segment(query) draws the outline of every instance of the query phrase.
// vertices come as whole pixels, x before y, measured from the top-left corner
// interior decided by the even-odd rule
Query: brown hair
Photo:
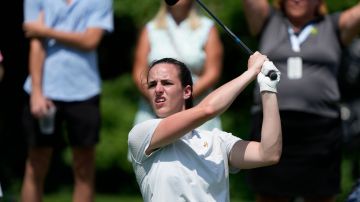
[[[325,0],[319,0],[319,5],[315,14],[317,16],[323,16],[327,14],[328,12],[328,10]],[[274,0],[273,3],[273,4],[276,9],[280,9],[281,11],[285,13],[284,6],[285,0]]]

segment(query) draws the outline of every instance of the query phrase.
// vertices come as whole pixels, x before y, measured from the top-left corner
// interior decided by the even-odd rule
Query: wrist
[[[260,83],[260,91],[261,95],[263,93],[275,93],[275,94],[277,93],[277,89],[273,87],[266,85],[261,85]]]
[[[251,68],[252,69],[248,69],[244,72],[246,73],[250,76],[252,80],[255,80],[259,72],[258,72]]]
[[[261,91],[260,93],[261,95],[266,97],[272,95],[276,94],[275,95],[278,93],[275,91],[276,92],[272,91]]]
[[[31,95],[34,96],[42,96],[43,94],[42,89],[40,88],[33,88],[31,92]]]
[[[41,36],[41,37],[46,38],[51,38],[52,34],[52,29],[49,27],[47,27],[45,26],[42,31]]]

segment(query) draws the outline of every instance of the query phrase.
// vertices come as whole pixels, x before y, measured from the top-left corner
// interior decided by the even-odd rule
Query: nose
[[[163,93],[164,89],[161,83],[162,82],[158,82],[155,89],[156,94],[159,94]]]

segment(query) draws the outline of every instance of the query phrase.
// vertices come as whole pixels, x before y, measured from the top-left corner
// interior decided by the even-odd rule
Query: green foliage
[[[133,0],[114,0],[114,11],[117,16],[127,15],[132,17],[136,23],[136,24],[140,26],[143,25],[154,16],[159,6],[161,1],[147,0],[141,0],[141,2],[136,2]]]
[[[97,156],[96,161],[98,168],[103,169],[113,165],[119,166],[124,170],[131,170],[130,164],[127,160],[127,140],[128,133],[132,127],[134,117],[137,107],[138,93],[132,81],[132,76],[127,73],[122,75],[117,79],[105,81],[103,84],[103,89],[101,105],[102,117],[101,140],[97,148]]]
[[[358,0],[340,0],[342,1],[336,0],[328,0],[326,1],[330,12],[340,11],[348,8],[358,3]]]
[[[132,17],[138,26],[143,25],[155,15],[160,5],[163,0],[153,1],[155,0],[142,0],[141,3],[136,3],[132,0],[114,0],[114,11],[117,16],[121,16],[126,15]],[[222,21],[226,24],[230,22],[230,20],[235,13],[241,12],[240,7],[241,9],[241,1],[233,1],[211,0],[203,0],[204,4]],[[198,6],[202,13],[202,14],[207,15],[207,13]]]
[[[96,194],[95,199],[95,201],[102,202],[141,202],[143,201],[141,197],[142,196],[126,196],[112,195]],[[45,202],[68,202],[72,200],[72,196],[71,192],[59,192],[61,193],[57,193],[46,195],[45,194],[44,201]]]

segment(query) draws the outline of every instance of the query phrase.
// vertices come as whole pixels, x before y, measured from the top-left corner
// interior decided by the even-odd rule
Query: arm
[[[29,71],[31,76],[32,88],[30,98],[30,104],[31,112],[35,117],[39,118],[45,115],[49,106],[53,105],[52,103],[43,96],[42,88],[43,70],[43,65],[45,57],[45,51],[39,39],[33,38],[30,42],[29,65]]]
[[[268,1],[269,0],[242,0],[243,4],[244,11],[248,26],[252,35],[258,35],[260,32],[266,19],[269,15],[270,11],[270,7]]]
[[[135,51],[135,57],[133,66],[132,71],[132,77],[138,89],[145,98],[147,97],[146,75],[146,71],[148,68],[147,58],[150,51],[150,47],[147,30],[148,29],[144,28],[141,33],[139,38],[137,44]]]
[[[193,89],[193,96],[196,97],[200,95],[210,88],[214,86],[218,81],[221,75],[222,67],[222,62],[223,48],[217,31],[215,27],[212,27],[210,32],[209,37],[205,46],[206,58],[203,71],[196,83],[194,84]]]
[[[160,122],[153,135],[149,146],[147,149],[146,153],[149,154],[156,149],[169,144],[173,142],[210,119],[224,112],[232,103],[236,98],[245,88],[248,84],[254,80],[261,69],[262,65],[267,57],[257,52],[250,56],[248,64],[248,70],[236,78],[216,89],[206,97],[197,105],[193,108],[176,113],[164,119]]]
[[[244,169],[253,168],[275,164],[279,161],[281,155],[282,145],[282,137],[280,117],[279,112],[277,98],[275,93],[267,92],[262,92],[261,94],[263,109],[263,120],[261,132],[261,142],[249,141],[238,141],[234,146],[230,154],[229,162],[231,166]]]
[[[103,35],[104,31],[103,29],[94,27],[86,29],[84,32],[67,32],[54,29],[46,26],[41,18],[39,21],[25,23],[23,27],[27,37],[35,37],[48,38],[52,38],[66,45],[86,51],[90,51],[96,49],[96,48],[100,42]]]
[[[358,4],[344,11],[340,16],[339,23],[340,35],[342,42],[346,45],[350,43],[360,32],[360,3],[358,3]]]

